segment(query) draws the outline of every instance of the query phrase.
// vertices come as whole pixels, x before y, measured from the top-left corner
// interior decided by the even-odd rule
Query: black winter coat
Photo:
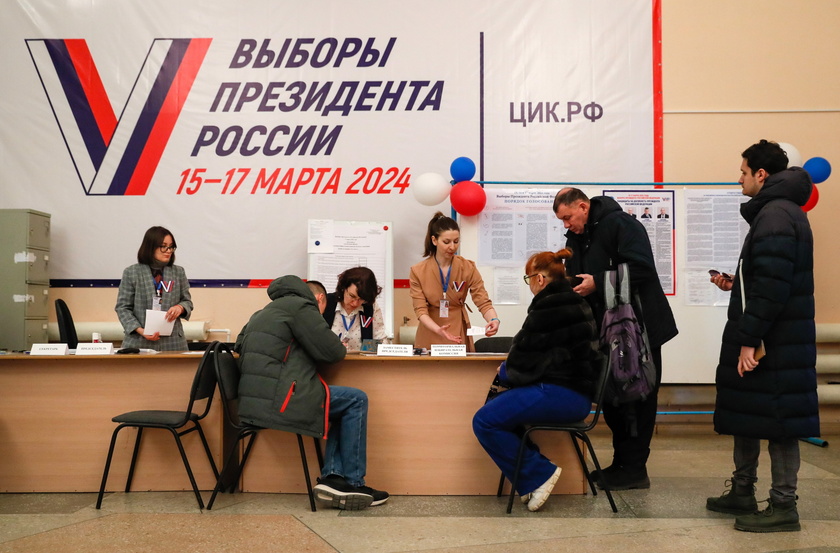
[[[567,274],[573,277],[579,274],[590,274],[594,277],[597,289],[595,293],[586,296],[596,321],[600,327],[605,309],[604,286],[605,271],[614,270],[622,263],[628,263],[631,280],[631,293],[639,295],[643,313],[637,315],[646,327],[652,348],[660,347],[675,336],[678,332],[672,311],[660,283],[646,229],[641,222],[624,212],[614,199],[604,196],[590,198],[590,212],[583,234],[576,234],[570,231],[566,233],[567,247],[572,250],[574,256],[566,262]]]
[[[807,172],[795,167],[770,176],[757,195],[741,206],[741,215],[751,225],[740,255],[742,265],[733,282],[716,375],[717,396],[714,422],[717,433],[765,439],[819,436],[819,418],[815,364],[816,360],[815,315],[813,273],[813,237],[807,216],[801,209],[810,196],[812,184]],[[767,354],[754,370],[740,377],[737,368],[741,345],[757,347],[763,338]],[[746,289],[746,312],[741,311],[741,276]]]
[[[564,279],[550,283],[533,298],[521,330],[515,336],[505,365],[506,379],[513,386],[524,386],[537,383],[549,383],[564,386],[591,398],[599,367],[597,349],[598,331],[590,309],[581,296],[573,291],[568,281]]]

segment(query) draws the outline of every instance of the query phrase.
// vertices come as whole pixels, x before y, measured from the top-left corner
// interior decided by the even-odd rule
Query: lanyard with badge
[[[356,315],[350,318],[350,321],[348,325],[347,319],[343,313],[340,313],[342,320],[343,325],[346,333],[345,335],[349,336],[349,332],[356,320]],[[339,339],[342,339],[342,334],[339,334]]]
[[[152,310],[157,311],[162,311],[162,291],[170,292],[172,288],[172,281],[164,282],[162,273],[161,271],[160,280],[154,277],[155,295],[152,299]]]
[[[440,276],[443,292],[443,297],[440,301],[439,309],[439,313],[441,318],[448,318],[449,314],[449,301],[446,296],[448,290],[451,273],[452,265],[449,266],[447,274],[445,278],[444,278],[442,270],[438,263]]]

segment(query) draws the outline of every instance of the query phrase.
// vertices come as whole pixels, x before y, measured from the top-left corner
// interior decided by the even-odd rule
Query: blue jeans
[[[321,476],[325,477],[333,474],[343,476],[348,483],[357,487],[365,484],[366,466],[366,446],[368,403],[368,398],[365,392],[355,388],[342,386],[329,386],[330,393],[329,428],[324,456],[324,465]]]
[[[572,422],[582,420],[590,413],[591,400],[577,392],[558,385],[541,383],[511,389],[500,394],[478,410],[473,419],[473,430],[478,440],[509,481],[513,481],[522,427],[531,424]],[[535,448],[527,447],[524,452],[517,488],[519,495],[530,493],[547,481],[556,470],[556,466]]]
[[[796,499],[796,493],[798,481],[798,472],[800,465],[799,438],[787,438],[782,440],[769,440],[768,449],[770,456],[772,486],[769,493],[771,499],[777,503]],[[734,447],[733,456],[735,467],[733,474],[733,480],[742,485],[751,485],[757,482],[757,470],[760,452],[760,439],[734,436]]]

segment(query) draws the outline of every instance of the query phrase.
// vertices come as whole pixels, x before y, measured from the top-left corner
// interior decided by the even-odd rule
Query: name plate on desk
[[[466,344],[431,344],[431,357],[467,357]]]
[[[113,343],[78,343],[76,350],[76,355],[110,355],[114,353],[113,347]]]
[[[63,356],[68,355],[69,351],[68,344],[51,344],[33,344],[30,350],[30,355],[56,355]]]
[[[379,356],[413,356],[413,345],[409,344],[378,344],[376,355]]]

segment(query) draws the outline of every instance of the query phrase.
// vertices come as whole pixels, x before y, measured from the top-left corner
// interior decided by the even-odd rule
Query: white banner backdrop
[[[450,162],[463,155],[479,166],[474,180],[509,181],[651,182],[654,175],[653,30],[657,0],[472,0],[405,3],[376,0],[304,2],[285,0],[120,1],[10,0],[0,20],[0,98],[0,208],[33,208],[53,214],[51,279],[116,279],[134,259],[144,231],[153,224],[170,228],[179,243],[177,258],[192,280],[269,279],[289,272],[305,276],[307,219],[394,221],[394,277],[407,279],[408,267],[419,260],[427,222],[436,209],[449,213],[448,201],[433,207],[418,204],[410,189],[412,178],[429,171],[448,176]]]

